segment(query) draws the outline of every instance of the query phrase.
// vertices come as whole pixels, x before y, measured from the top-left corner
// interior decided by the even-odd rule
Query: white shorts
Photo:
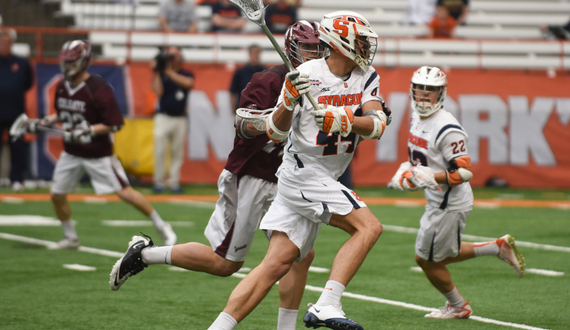
[[[213,213],[205,230],[205,235],[215,252],[225,259],[238,262],[245,260],[253,240],[256,231],[262,218],[275,198],[277,191],[277,184],[258,178],[246,175],[238,179],[236,175],[224,169],[221,174],[218,181],[218,190],[220,195]]]
[[[278,192],[277,196],[261,223],[260,228],[268,232],[269,237],[272,231],[277,231],[286,233],[291,241],[299,248],[300,252],[299,260],[305,257],[311,250],[322,223],[328,224],[333,214],[345,215],[366,205],[354,192],[332,178],[313,168],[292,168],[288,169],[281,169],[279,173]]]
[[[438,262],[450,257],[455,257],[460,253],[461,237],[466,224],[466,220],[471,211],[452,211],[435,208],[428,206],[420,221],[420,228],[416,240],[416,254],[424,260]]]
[[[100,158],[85,158],[79,157],[63,152],[56,164],[53,176],[53,184],[51,188],[51,192],[57,194],[65,194],[73,192],[86,171],[90,178],[91,182],[96,194],[105,194],[114,193],[123,189],[129,186],[128,178],[120,162],[114,155]]]

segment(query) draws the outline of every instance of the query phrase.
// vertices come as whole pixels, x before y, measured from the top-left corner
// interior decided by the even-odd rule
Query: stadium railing
[[[478,68],[483,69],[494,68],[544,69],[565,70],[570,68],[570,41],[554,40],[539,40],[463,39],[389,38],[382,37],[378,41],[378,50],[373,64],[378,66],[395,67],[414,67],[422,65],[435,65],[445,67]],[[240,34],[238,38],[233,34],[211,33],[165,33],[157,31],[75,29],[56,28],[14,27],[19,34],[35,34],[35,45],[29,45],[28,53],[37,60],[54,60],[54,56],[46,56],[43,52],[44,45],[43,40],[46,35],[54,34],[79,35],[87,35],[90,42],[99,50],[96,54],[97,60],[119,63],[151,60],[158,52],[157,46],[174,45],[181,47],[185,60],[191,62],[226,63],[244,63],[248,59],[246,47],[255,42],[267,51],[262,54],[265,63],[280,63],[280,58],[265,35],[261,34]],[[283,35],[275,37],[282,43]]]

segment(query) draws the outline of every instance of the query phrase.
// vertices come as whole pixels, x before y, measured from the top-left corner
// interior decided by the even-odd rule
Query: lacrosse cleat
[[[79,240],[77,238],[73,239],[65,237],[63,239],[53,245],[48,246],[48,249],[52,250],[71,249],[75,249],[79,248],[80,244]]]
[[[363,327],[351,319],[346,318],[341,306],[328,305],[326,306],[320,306],[309,304],[310,308],[303,318],[303,322],[305,323],[305,327],[315,329],[320,327],[324,327],[336,330],[363,330]]]
[[[162,228],[156,230],[159,232],[159,233],[162,239],[167,246],[175,245],[177,241],[177,236],[173,230],[170,224],[166,223],[165,224]]]
[[[143,262],[141,253],[143,249],[154,245],[152,240],[150,237],[143,234],[144,237],[140,236],[133,236],[132,240],[129,243],[128,248],[124,256],[115,263],[110,274],[110,286],[112,290],[118,290],[121,286],[128,278],[137,274],[149,266]]]
[[[431,318],[452,319],[450,318],[464,319],[469,318],[472,313],[472,309],[470,305],[466,301],[463,307],[454,307],[447,301],[445,306],[438,310],[425,315],[426,318]]]
[[[523,256],[518,250],[515,245],[515,238],[508,234],[496,240],[496,242],[499,247],[499,251],[498,258],[510,264],[514,269],[518,277],[523,277],[525,273],[525,261]]]

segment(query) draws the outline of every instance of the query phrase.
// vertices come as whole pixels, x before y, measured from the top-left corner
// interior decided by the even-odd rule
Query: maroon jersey
[[[277,144],[269,139],[265,133],[252,139],[241,139],[236,136],[234,143],[234,147],[229,156],[226,164],[225,169],[241,177],[245,175],[249,175],[272,182],[277,182],[277,178],[275,174],[282,161],[282,153],[284,142]],[[254,74],[251,80],[241,94],[239,107],[263,110],[275,107],[286,75],[288,72],[286,65],[278,65],[271,68]]]
[[[62,123],[62,130],[71,130],[85,119],[90,125],[99,124],[103,124],[109,126],[122,126],[124,121],[112,88],[102,77],[95,75],[91,75],[88,79],[80,84],[74,90],[66,80],[61,80],[56,89],[55,106],[59,119]],[[85,158],[98,158],[113,155],[113,149],[110,134],[103,134],[94,136],[91,143],[84,144],[72,143],[64,143],[64,150],[69,154]]]

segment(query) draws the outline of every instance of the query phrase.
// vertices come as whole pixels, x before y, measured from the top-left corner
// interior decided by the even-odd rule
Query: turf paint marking
[[[361,300],[374,302],[402,307],[412,309],[429,312],[438,310],[433,308],[407,303],[369,296],[347,292],[343,292],[343,296]],[[470,320],[512,327],[515,328],[531,330],[548,330],[543,328],[534,327],[526,325],[500,321],[471,315]],[[4,233],[0,233],[0,238],[47,246],[52,246],[56,244],[55,242],[48,241]],[[80,246],[77,250],[84,252],[103,255],[120,258],[124,255],[124,253]],[[315,292],[322,292],[324,288],[308,285],[304,289]],[[244,278],[247,274],[238,273],[234,273],[232,277]]]
[[[309,269],[309,272],[318,273],[328,273],[330,270],[326,268],[318,267],[311,266]],[[239,269],[237,274],[241,273],[245,276],[246,275],[242,273],[250,273],[252,269],[248,267],[243,267]],[[169,270],[174,271],[187,271],[186,269],[175,266],[171,266],[170,268],[169,266]]]
[[[548,276],[563,276],[564,274],[564,272],[560,272],[548,270],[530,268],[525,270],[526,273],[530,273]]]
[[[105,204],[107,203],[107,199],[99,197],[93,197],[87,196],[83,198],[83,200],[85,203],[96,204]]]
[[[549,270],[540,269],[528,268],[529,269],[525,269],[525,273],[530,273],[547,276],[563,276],[565,272],[561,272]],[[410,267],[411,272],[412,271],[419,272],[423,272],[423,271],[420,267],[414,266],[416,267]]]
[[[149,226],[153,226],[152,221],[148,220],[101,220],[102,224],[105,225],[115,227],[130,227]],[[180,227],[190,227],[194,226],[194,222],[190,221],[169,221],[167,222],[173,226]]]
[[[14,204],[20,204],[24,203],[24,199],[16,197],[12,197],[6,196],[8,197],[2,197],[2,202]]]
[[[0,226],[61,226],[61,222],[58,220],[51,217],[38,216],[34,215],[4,215],[0,217]]]
[[[526,247],[553,251],[566,252],[570,253],[570,247],[564,247],[545,244],[541,244],[535,243],[516,240],[515,242],[516,246],[521,247],[521,246]],[[413,228],[400,226],[383,224],[383,228],[388,231],[404,233],[417,234],[418,230],[417,228]],[[462,238],[469,241],[487,241],[496,240],[497,238],[468,235],[463,234]]]
[[[78,264],[64,264],[63,267],[69,269],[79,271],[94,271],[97,269],[94,267]]]

